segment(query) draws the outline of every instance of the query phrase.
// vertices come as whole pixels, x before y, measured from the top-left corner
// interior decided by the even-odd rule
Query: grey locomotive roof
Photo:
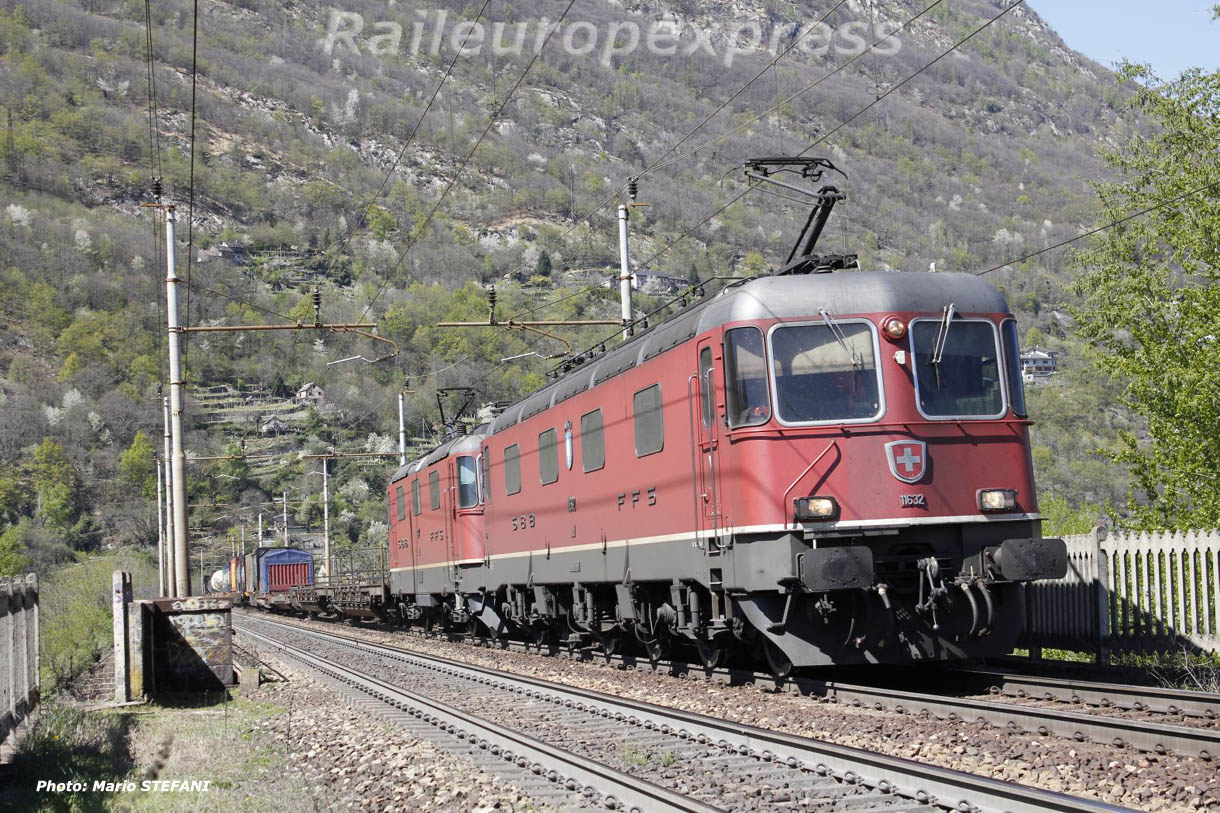
[[[464,452],[478,452],[482,439],[486,434],[488,426],[484,424],[474,429],[471,433],[458,436],[441,444],[423,457],[410,461],[405,465],[398,468],[390,478],[391,483],[398,481],[452,454]]]
[[[958,313],[1007,313],[1009,307],[1001,294],[987,282],[971,274],[915,272],[842,272],[830,274],[769,276],[730,285],[670,319],[620,345],[503,411],[491,424],[490,433],[495,434],[706,331],[724,324],[756,320],[815,317],[823,307],[832,314],[903,312],[939,312],[951,302]]]

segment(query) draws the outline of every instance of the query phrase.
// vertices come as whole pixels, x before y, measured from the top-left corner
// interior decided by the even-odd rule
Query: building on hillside
[[[1020,356],[1023,380],[1027,383],[1034,384],[1048,383],[1058,369],[1057,354],[1053,351],[1044,350],[1038,347],[1033,347],[1022,352]]]
[[[289,424],[279,417],[274,415],[270,418],[261,424],[259,431],[263,436],[279,436],[292,430]]]
[[[303,405],[313,406],[317,407],[322,405],[325,400],[324,390],[314,382],[309,382],[299,389],[296,394],[296,400]]]

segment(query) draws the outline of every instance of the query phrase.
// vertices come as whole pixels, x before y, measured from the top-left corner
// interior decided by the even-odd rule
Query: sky
[[[1146,0],[1027,0],[1029,6],[1048,22],[1070,47],[1108,67],[1125,58],[1133,62],[1150,64],[1164,78],[1176,77],[1183,69],[1196,66],[1211,70],[1220,70],[1220,20],[1211,23],[1211,9],[1219,0],[1163,0],[1151,4]]]

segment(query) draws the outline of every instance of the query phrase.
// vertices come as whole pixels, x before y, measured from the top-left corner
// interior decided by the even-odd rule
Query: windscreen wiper
[[[946,346],[951,322],[955,314],[955,304],[951,303],[944,308],[942,318],[933,348],[932,354],[928,363],[936,372],[938,389],[941,385],[940,374],[940,366]]]
[[[846,341],[846,337],[838,323],[833,319],[830,313],[826,308],[819,309],[819,313],[834,337],[844,350],[853,365],[856,369],[863,369],[863,361],[858,355],[853,353]]]

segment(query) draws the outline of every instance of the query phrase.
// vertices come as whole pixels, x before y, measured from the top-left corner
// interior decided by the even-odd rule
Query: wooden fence
[[[32,575],[0,579],[0,743],[34,711],[39,699],[39,598],[37,576]]]
[[[1104,661],[1112,652],[1220,652],[1220,532],[1166,532],[1108,535],[1092,534],[1067,538],[1069,569],[1065,579],[1033,583],[1027,589],[1027,641],[1031,648],[1052,647],[1094,651]]]

